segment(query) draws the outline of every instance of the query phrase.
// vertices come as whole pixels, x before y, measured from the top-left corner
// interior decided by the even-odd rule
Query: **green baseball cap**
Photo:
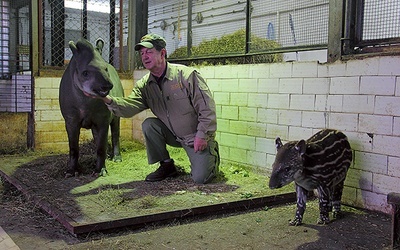
[[[166,47],[166,42],[164,38],[156,34],[147,34],[141,38],[140,42],[135,45],[135,50],[137,51],[141,49],[141,47],[152,48],[156,48],[157,50],[161,50],[161,49]]]

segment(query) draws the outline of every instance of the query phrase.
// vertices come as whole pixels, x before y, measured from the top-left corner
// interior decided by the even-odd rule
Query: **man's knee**
[[[206,168],[205,169],[203,164],[203,167],[199,169],[200,168],[194,169],[192,168],[191,174],[191,178],[192,178],[194,182],[201,184],[205,184],[211,182],[217,175],[219,169],[218,166],[214,165],[215,164],[211,164]]]
[[[147,118],[143,121],[142,125],[142,129],[143,133],[144,133],[150,129],[154,129],[154,125],[157,119],[152,117],[148,118]]]
[[[193,180],[197,183],[205,184],[211,182],[217,175],[219,171],[220,158],[219,154],[218,145],[219,144],[215,141],[209,143],[209,152],[205,152],[204,157],[195,160],[191,160],[192,166],[191,176]]]
[[[210,172],[204,173],[193,173],[192,172],[191,177],[195,183],[201,184],[205,184],[210,182],[215,176],[215,174],[213,170],[210,174]]]

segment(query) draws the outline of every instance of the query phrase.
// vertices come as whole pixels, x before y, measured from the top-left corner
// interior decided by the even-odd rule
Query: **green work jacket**
[[[177,64],[167,63],[167,68],[164,79],[162,79],[159,87],[154,76],[150,72],[137,82],[130,95],[126,97],[111,97],[113,101],[107,107],[116,115],[122,117],[131,117],[146,109],[150,109],[156,117],[160,119],[172,132],[176,136],[178,141],[187,145],[193,145],[194,137],[196,136],[208,140],[215,137],[215,132],[217,127],[216,120],[215,104],[210,91],[205,81],[195,69],[187,66]]]

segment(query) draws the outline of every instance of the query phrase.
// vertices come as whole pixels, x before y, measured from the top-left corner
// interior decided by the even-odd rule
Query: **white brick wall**
[[[400,116],[400,97],[398,96],[376,96],[375,107],[374,113],[378,114],[396,116]]]
[[[281,78],[279,84],[279,93],[302,94],[303,79],[301,78]]]
[[[359,117],[359,122],[358,131],[361,132],[378,134],[387,135],[391,135],[393,132],[393,117],[389,116],[375,115],[364,114],[360,114]]]
[[[267,101],[267,106],[268,108],[283,109],[289,109],[289,101],[290,95],[288,94],[268,94]]]
[[[199,67],[199,71],[206,80],[215,98],[217,111],[218,125],[217,137],[219,141],[222,160],[242,163],[270,170],[275,157],[274,139],[278,136],[284,141],[306,139],[322,128],[334,128],[343,130],[348,137],[354,152],[354,161],[348,174],[343,197],[344,203],[385,212],[389,211],[390,207],[386,202],[387,192],[400,192],[400,57],[379,57],[328,64],[319,64],[315,62],[215,66]],[[37,78],[35,89],[37,108],[36,118],[38,133],[51,133],[50,120],[58,120],[60,125],[53,128],[58,132],[63,125],[57,102],[59,78]],[[142,139],[140,123],[152,112],[143,112],[132,119],[133,136],[138,139]],[[125,94],[130,94],[133,80],[124,82]],[[143,70],[134,71],[135,82],[147,72]],[[53,142],[38,140],[39,148],[45,144],[54,146]],[[65,130],[62,135],[52,137],[58,140],[66,140]]]
[[[393,95],[395,91],[395,87],[396,77],[394,76],[361,76],[360,85],[360,94],[381,95]]]
[[[221,155],[224,160],[230,160],[266,168],[270,171],[275,151],[274,139],[279,135],[284,141],[306,139],[321,128],[336,128],[344,131],[348,137],[354,151],[354,161],[347,178],[343,199],[345,203],[376,210],[388,212],[390,207],[386,202],[387,192],[400,192],[400,119],[400,57],[376,57],[360,60],[355,60],[330,64],[320,64],[313,62],[267,64],[223,67],[206,67],[198,69],[208,72],[213,68],[215,76],[206,77],[218,105],[223,105],[219,125],[223,146],[230,148]],[[239,79],[227,77],[226,70],[235,72]],[[221,97],[230,92],[230,104],[226,105],[227,99]],[[224,79],[214,79],[221,75],[225,75]],[[226,126],[229,119],[229,129],[221,128]],[[248,130],[244,127],[247,121]],[[238,93],[248,93],[240,96]]]
[[[302,112],[302,121],[301,126],[307,128],[322,128],[327,127],[328,121],[328,117],[326,112]]]
[[[359,81],[359,77],[332,77],[331,79],[330,90],[330,94],[359,94],[359,88],[360,84]]]
[[[303,89],[303,93],[306,94],[328,94],[329,92],[329,87],[330,79],[328,78],[323,77],[319,78],[304,78]]]
[[[62,116],[59,105],[59,85],[62,77],[35,77],[35,148],[41,150],[39,149],[49,150],[54,152],[63,151],[68,151],[68,144],[67,133],[65,129],[65,122]],[[132,123],[129,119],[123,118],[121,121],[121,138],[125,138],[129,139],[132,138],[133,128]],[[132,87],[133,80],[122,79],[121,81],[125,91],[125,95],[129,94]],[[91,139],[92,137],[91,131],[86,129],[81,129],[80,140],[83,141]],[[136,76],[142,76],[142,74],[135,73]]]
[[[298,110],[311,111],[315,110],[315,95],[307,94],[300,95],[298,94],[291,94],[290,97],[290,109],[294,110]]]
[[[267,95],[260,93],[249,93],[248,96],[248,106],[251,107],[256,107],[267,108]],[[247,97],[246,100],[247,102]]]
[[[366,114],[372,114],[374,110],[374,96],[372,95],[344,95],[343,98],[343,106],[347,108],[345,108],[345,112],[357,113]]]

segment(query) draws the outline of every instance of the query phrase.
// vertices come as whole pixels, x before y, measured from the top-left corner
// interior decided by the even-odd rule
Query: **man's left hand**
[[[195,137],[194,142],[194,152],[201,151],[202,151],[207,148],[207,141],[205,139],[197,137]]]

